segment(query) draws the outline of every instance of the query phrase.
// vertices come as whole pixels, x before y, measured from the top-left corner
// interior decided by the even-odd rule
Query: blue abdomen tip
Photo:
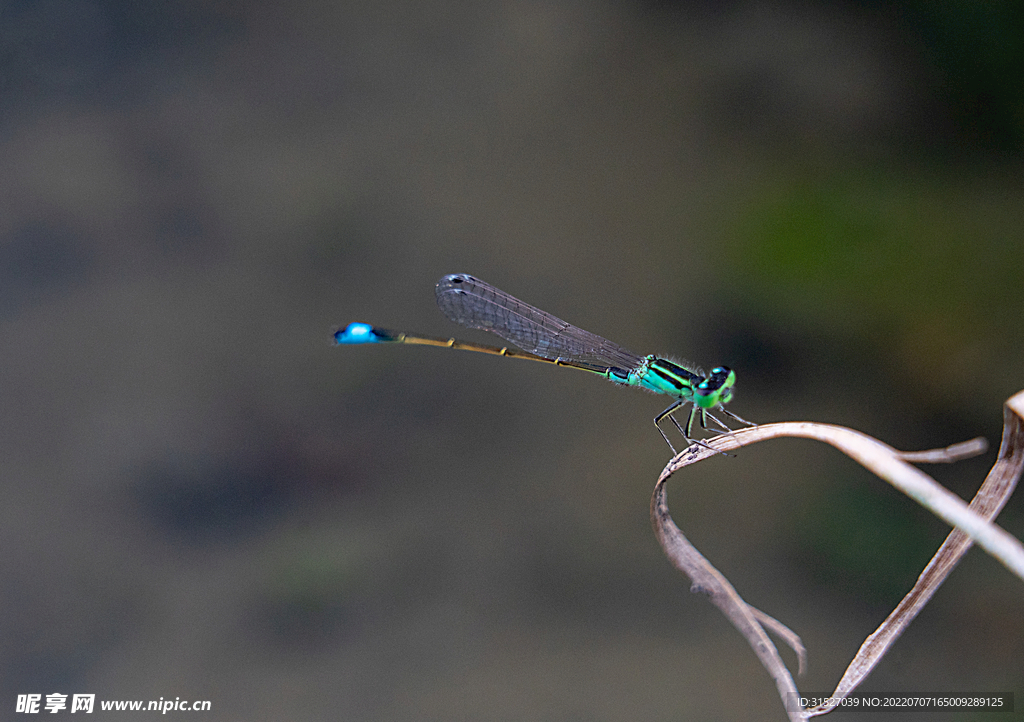
[[[359,322],[350,323],[346,328],[337,331],[334,336],[337,344],[362,344],[378,342],[380,339],[371,325]]]

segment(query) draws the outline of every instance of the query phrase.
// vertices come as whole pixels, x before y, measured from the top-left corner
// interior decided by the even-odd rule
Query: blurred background
[[[210,699],[209,720],[785,720],[774,686],[738,633],[664,559],[648,523],[649,493],[670,452],[650,421],[668,402],[569,370],[474,354],[410,347],[332,347],[332,331],[350,321],[490,343],[494,338],[455,327],[435,308],[433,286],[444,273],[470,272],[531,303],[634,350],[736,369],[735,412],[753,421],[809,420],[849,425],[903,449],[934,448],[984,434],[994,447],[981,459],[926,471],[969,499],[995,457],[1005,399],[1024,387],[1024,12],[1017,2],[400,2],[383,3],[73,0],[0,3],[0,678],[2,719],[12,718],[17,694],[94,693],[98,699]],[[806,441],[775,441],[691,467],[670,482],[675,521],[748,600],[803,636],[811,663],[798,688],[807,696],[829,694],[852,656],[907,590],[949,529],[834,450]],[[974,549],[859,691],[871,694],[1024,694],[1024,584]],[[1024,536],[1024,504],[1017,493],[999,522]]]

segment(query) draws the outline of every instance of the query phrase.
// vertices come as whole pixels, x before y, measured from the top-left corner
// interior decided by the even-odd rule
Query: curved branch
[[[673,458],[658,479],[651,502],[652,523],[661,546],[673,564],[692,580],[694,590],[705,591],[747,640],[774,679],[790,720],[801,720],[831,711],[861,683],[908,625],[912,621],[975,541],[1024,580],[1024,544],[991,522],[1006,503],[1024,469],[1024,391],[1005,402],[1003,441],[995,464],[969,506],[910,463],[945,463],[980,454],[988,447],[983,438],[928,452],[901,452],[873,438],[844,427],[806,422],[767,424],[722,435],[693,446]],[[712,456],[757,442],[785,436],[812,438],[833,445],[955,527],[912,588],[883,624],[865,640],[837,687],[829,704],[802,710],[796,686],[762,624],[783,637],[797,653],[802,672],[805,653],[798,637],[777,621],[746,604],[731,585],[686,539],[669,514],[664,484],[675,471]]]

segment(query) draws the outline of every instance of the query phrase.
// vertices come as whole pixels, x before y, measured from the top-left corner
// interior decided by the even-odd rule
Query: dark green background
[[[1024,386],[1024,62],[1019,3],[274,3],[50,1],[0,3],[0,707],[8,719],[19,693],[95,693],[99,699],[211,699],[210,720],[784,720],[773,684],[739,635],[662,557],[647,520],[650,489],[670,453],[650,422],[667,403],[566,369],[426,348],[332,348],[331,332],[352,319],[436,335],[463,334],[434,308],[433,286],[444,273],[468,272],[627,348],[737,369],[735,412],[754,421],[807,420],[847,424],[903,449],[940,447],[981,434],[998,443],[1003,400]],[[700,464],[673,479],[669,498],[681,527],[748,600],[801,633],[811,658],[802,693],[828,695],[859,645],[910,587],[947,527],[834,451],[805,441],[780,441]],[[869,679],[864,694],[1024,693],[1024,582],[975,549]],[[994,457],[933,470],[942,483],[969,498]],[[1020,537],[1023,505],[1015,499],[999,521]]]

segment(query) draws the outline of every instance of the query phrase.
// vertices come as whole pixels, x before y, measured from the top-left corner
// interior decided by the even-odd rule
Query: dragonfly
[[[450,320],[465,327],[492,332],[515,346],[492,346],[445,338],[391,331],[362,322],[354,322],[335,332],[334,338],[337,345],[356,345],[386,343],[434,346],[544,362],[597,374],[618,385],[636,387],[674,398],[672,403],[654,418],[654,424],[675,455],[675,448],[662,426],[664,419],[669,419],[689,445],[710,446],[692,436],[694,421],[699,419],[702,430],[723,433],[709,428],[707,422],[711,418],[725,433],[733,430],[710,412],[718,412],[749,426],[755,425],[724,408],[733,398],[736,373],[725,366],[717,366],[708,373],[653,355],[640,356],[602,337],[572,325],[468,274],[449,274],[436,284],[435,293],[438,306]],[[692,408],[684,427],[676,418],[675,413],[688,405]]]

